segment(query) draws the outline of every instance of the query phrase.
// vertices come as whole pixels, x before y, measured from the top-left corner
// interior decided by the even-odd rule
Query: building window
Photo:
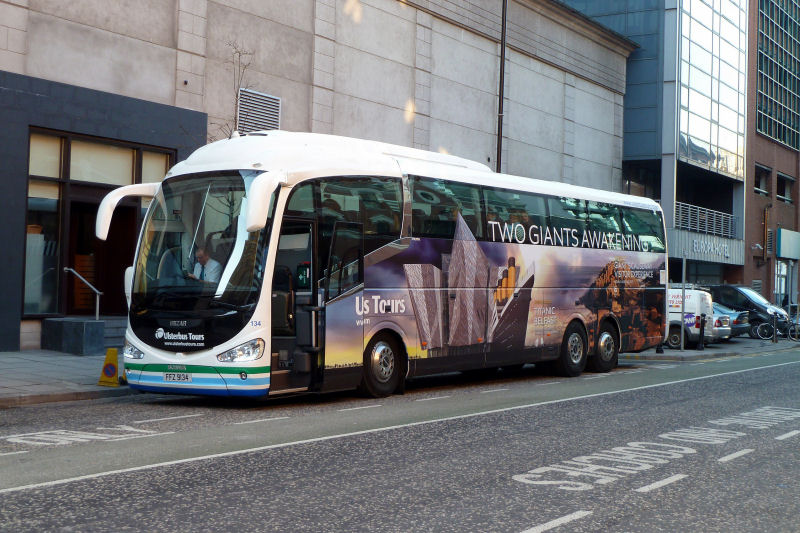
[[[60,186],[57,182],[32,179],[29,182],[26,228],[24,306],[24,314],[49,314],[57,312],[57,301],[59,274],[58,264],[59,260],[60,194]]]
[[[92,283],[94,272],[90,265],[82,267],[81,261],[94,261],[94,227],[93,218],[96,208],[84,196],[71,198],[71,189],[78,189],[84,195],[93,190],[99,198],[115,187],[134,183],[161,181],[174,160],[175,151],[75,135],[38,130],[31,132],[29,141],[28,198],[26,221],[24,303],[23,314],[28,316],[61,314],[70,309],[62,300],[66,285],[62,286],[62,270],[64,266],[74,267]],[[76,299],[88,290],[82,285],[76,285]],[[94,308],[93,294],[89,293],[89,307]]]
[[[776,187],[776,198],[787,203],[792,203],[792,191],[794,180],[795,179],[784,174],[778,173]]]
[[[800,44],[798,40],[797,21],[800,14],[800,4],[795,0],[782,1],[772,0],[759,0],[758,5],[757,99],[756,116],[756,128],[758,132],[794,149],[800,149],[800,112],[797,107],[800,96]]]
[[[744,179],[745,113],[747,63],[746,58],[747,2],[720,2],[715,3],[696,1],[679,2],[681,13],[679,48],[679,72],[678,155],[679,159],[712,171]]]
[[[769,195],[769,186],[772,169],[758,165],[757,165],[755,166],[754,183],[754,191],[759,194],[767,196]]]
[[[70,144],[70,162],[69,177],[73,180],[85,181],[120,186],[133,184],[133,172],[135,161],[135,150],[131,148],[78,140],[73,140]]]

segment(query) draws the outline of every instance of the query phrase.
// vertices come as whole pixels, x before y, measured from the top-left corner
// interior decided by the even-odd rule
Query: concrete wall
[[[281,98],[281,128],[347,135],[454,153],[495,166],[501,0],[123,0],[109,3],[103,0],[1,0],[0,5],[0,70],[13,72],[207,113],[209,138],[221,138],[232,129],[235,114],[234,47],[253,52],[242,85]],[[634,47],[581,15],[549,0],[518,0],[510,2],[506,73],[503,169],[510,173],[617,190],[621,190],[622,114],[626,57]]]

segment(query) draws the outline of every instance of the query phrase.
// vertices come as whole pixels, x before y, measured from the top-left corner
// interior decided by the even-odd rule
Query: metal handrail
[[[65,267],[62,269],[66,272],[71,272],[87,286],[96,294],[96,312],[95,314],[96,320],[99,320],[99,307],[100,297],[103,293],[96,288],[75,270],[69,267]]]

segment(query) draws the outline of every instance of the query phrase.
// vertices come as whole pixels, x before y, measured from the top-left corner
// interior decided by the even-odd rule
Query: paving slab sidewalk
[[[111,387],[97,385],[105,360],[105,355],[80,356],[48,350],[28,350],[17,352],[0,352],[0,409],[36,403],[89,399],[130,394],[132,392],[127,386]],[[122,369],[122,356],[120,352],[119,357],[118,368]]]
[[[747,336],[733,338],[725,342],[706,345],[703,350],[689,349],[682,351],[663,346],[663,353],[658,353],[654,347],[639,353],[628,353],[619,355],[620,361],[633,361],[637,360],[652,361],[695,361],[700,359],[726,357],[795,349],[800,349],[800,344],[787,339],[780,339],[775,343],[769,340],[753,339]]]
[[[0,352],[0,409],[32,404],[62,401],[79,400],[125,395],[133,392],[127,386],[107,387],[97,385],[105,359],[105,355],[79,356],[48,350],[28,350],[17,352]],[[800,348],[800,344],[781,339],[778,343],[741,337],[725,343],[709,345],[703,350],[672,350],[665,347],[662,354],[653,349],[635,354],[620,354],[620,361],[695,361],[701,359],[742,355]],[[120,352],[118,368],[122,369],[122,356]]]

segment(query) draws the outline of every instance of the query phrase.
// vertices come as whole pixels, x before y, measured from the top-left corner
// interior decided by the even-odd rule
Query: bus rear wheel
[[[597,372],[608,372],[618,365],[619,342],[617,332],[611,323],[605,322],[601,328],[598,338],[595,355],[588,359],[587,365],[590,371]]]
[[[574,377],[580,375],[586,367],[587,361],[587,348],[588,344],[586,334],[582,326],[577,322],[572,322],[566,329],[562,343],[560,355],[558,359],[554,361],[554,368],[558,374],[568,377]]]
[[[403,365],[402,350],[394,338],[385,334],[377,334],[368,344],[364,353],[362,382],[360,388],[365,393],[374,397],[385,397],[390,395],[398,389],[402,375]]]

